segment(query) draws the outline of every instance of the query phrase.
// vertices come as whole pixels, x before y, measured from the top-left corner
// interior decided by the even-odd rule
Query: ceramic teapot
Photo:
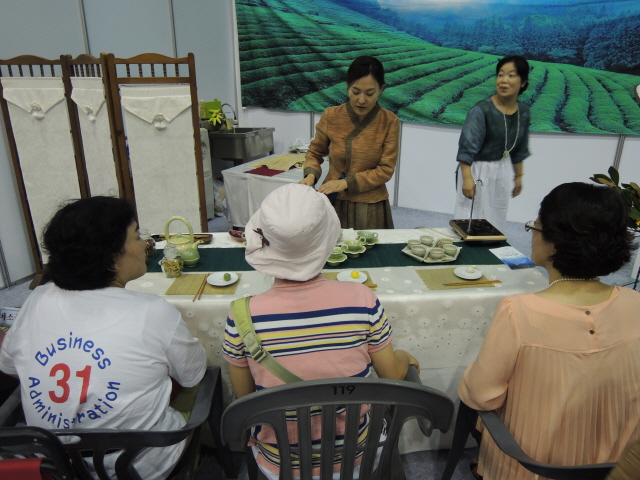
[[[166,221],[164,230],[165,238],[168,243],[176,246],[186,267],[195,267],[199,261],[200,257],[197,248],[199,244],[204,243],[201,241],[194,241],[194,236],[192,227],[188,220],[180,216],[173,216]],[[182,221],[187,226],[189,233],[189,237],[185,237],[180,233],[169,238],[169,224],[175,220]]]

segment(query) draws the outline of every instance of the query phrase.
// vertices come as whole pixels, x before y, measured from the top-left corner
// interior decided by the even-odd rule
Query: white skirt
[[[482,180],[482,184],[478,183],[476,187],[475,199],[472,212],[471,208],[472,200],[465,197],[462,192],[462,178],[458,179],[456,203],[454,214],[454,219],[468,219],[473,212],[473,219],[486,219],[494,226],[503,233],[505,232],[508,206],[511,183],[510,178],[512,167],[508,157],[498,161],[476,161],[472,163],[471,170],[474,181]]]

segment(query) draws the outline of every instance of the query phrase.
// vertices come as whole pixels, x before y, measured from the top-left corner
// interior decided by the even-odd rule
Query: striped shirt
[[[372,366],[369,353],[381,350],[391,342],[391,330],[384,311],[377,298],[369,289],[361,284],[329,280],[320,275],[306,282],[296,282],[276,279],[272,289],[251,299],[249,306],[255,329],[262,342],[264,348],[293,373],[306,380],[339,377],[366,377],[371,374]],[[223,352],[227,361],[236,366],[250,368],[257,390],[284,384],[263,365],[254,362],[244,345],[230,313],[225,330]],[[255,429],[251,444],[257,444],[261,454],[257,457],[258,464],[273,472],[279,472],[279,459],[274,433],[269,427]],[[363,411],[361,430],[362,440],[366,434],[367,417]],[[313,428],[317,422],[311,422],[315,437],[319,442],[320,430]],[[343,429],[338,426],[336,444],[340,443]],[[289,432],[295,433],[295,417]],[[337,457],[336,464],[342,460]]]

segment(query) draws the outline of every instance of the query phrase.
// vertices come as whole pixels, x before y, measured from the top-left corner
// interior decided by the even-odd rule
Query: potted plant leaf
[[[609,175],[599,174],[595,174],[589,179],[597,183],[603,184],[615,189],[622,197],[629,208],[628,228],[636,237],[640,237],[640,186],[632,181],[629,184],[619,183],[619,173],[615,167],[611,166],[608,170]],[[638,282],[638,277],[640,277],[640,253],[637,253],[632,272],[636,272],[636,286]]]

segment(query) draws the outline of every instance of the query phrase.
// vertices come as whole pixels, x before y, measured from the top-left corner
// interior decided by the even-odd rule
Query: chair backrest
[[[292,454],[299,459],[301,480],[311,479],[312,456],[320,455],[321,478],[332,478],[336,454],[342,458],[341,479],[352,479],[355,458],[362,453],[359,478],[364,479],[390,478],[385,473],[390,472],[392,455],[404,422],[414,418],[425,418],[430,421],[433,428],[446,432],[450,426],[453,414],[453,403],[447,395],[431,388],[403,381],[359,378],[336,378],[301,382],[271,388],[245,396],[230,405],[222,416],[222,440],[245,442],[248,429],[258,425],[268,425],[275,431],[280,457],[280,478],[286,480],[292,479]],[[329,442],[321,442],[319,447],[312,446],[312,406],[321,408],[321,426],[322,438],[331,438]],[[361,417],[361,406],[370,406],[369,429],[365,443],[358,446],[358,434]],[[342,446],[336,446],[336,411],[346,409],[344,440]],[[295,409],[297,422],[297,439],[290,440],[287,427],[287,409]],[[383,447],[378,466],[374,472],[374,465],[379,447]],[[380,442],[380,436],[386,420],[386,441]],[[295,449],[290,444],[298,444]]]
[[[600,480],[604,479],[615,465],[615,463],[609,463],[567,466],[548,465],[537,461],[528,456],[519,446],[506,426],[496,411],[478,411],[479,415],[495,442],[502,451],[519,462],[524,467],[537,475],[556,480]]]
[[[44,434],[62,446],[65,457],[70,458],[77,476],[67,478],[78,478],[82,480],[95,480],[95,476],[102,480],[111,480],[105,465],[105,456],[111,453],[121,451],[115,462],[115,475],[120,480],[143,480],[136,470],[134,464],[137,456],[145,449],[151,447],[165,447],[177,444],[193,434],[190,445],[184,453],[172,473],[180,472],[179,478],[192,478],[199,429],[203,423],[209,419],[213,409],[219,406],[214,404],[222,402],[220,367],[209,367],[200,384],[187,424],[180,429],[168,431],[116,430],[106,428],[96,429],[86,429],[82,428],[70,429],[44,430]],[[0,425],[5,426],[15,417],[14,412],[20,410],[20,387],[0,408]],[[92,460],[95,475],[87,467],[85,460]],[[0,430],[16,431],[16,427],[8,427]],[[61,444],[57,437],[64,437]],[[43,430],[36,427],[27,427],[37,430]],[[214,434],[215,440],[221,442]],[[214,403],[214,392],[216,399]]]
[[[91,480],[95,478],[86,466],[84,460],[91,458],[96,474],[100,480],[110,480],[105,463],[105,456],[113,452],[121,451],[115,462],[115,475],[120,480],[143,480],[135,468],[134,462],[139,454],[145,449],[151,447],[165,447],[174,445],[184,440],[208,418],[211,408],[215,384],[219,380],[220,368],[209,368],[200,384],[195,403],[187,424],[179,430],[167,431],[120,430],[100,429],[85,429],[81,428],[52,430],[53,433],[61,437],[66,437],[64,447],[69,454],[80,478],[84,480]]]
[[[29,462],[35,454],[44,455],[44,458],[38,458],[41,462],[39,467],[40,472],[51,474],[55,480],[73,480],[77,478],[74,472],[68,455],[58,437],[49,431],[38,427],[6,427],[0,429],[0,458],[5,457],[6,453],[14,452],[20,454],[22,461]],[[9,461],[0,459],[0,478],[3,478],[3,469],[2,462]],[[14,475],[19,474],[14,469]]]
[[[619,461],[606,480],[630,480],[637,479],[640,471],[640,440],[633,443],[629,444],[619,459]]]
[[[460,402],[454,430],[453,440],[445,468],[442,475],[441,480],[448,480],[452,478],[457,464],[461,457],[469,434],[475,429],[478,416],[480,416],[485,426],[498,447],[508,456],[515,459],[526,469],[542,477],[557,480],[604,480],[616,463],[609,463],[569,466],[549,465],[536,461],[524,452],[496,411],[476,411],[464,403]]]

